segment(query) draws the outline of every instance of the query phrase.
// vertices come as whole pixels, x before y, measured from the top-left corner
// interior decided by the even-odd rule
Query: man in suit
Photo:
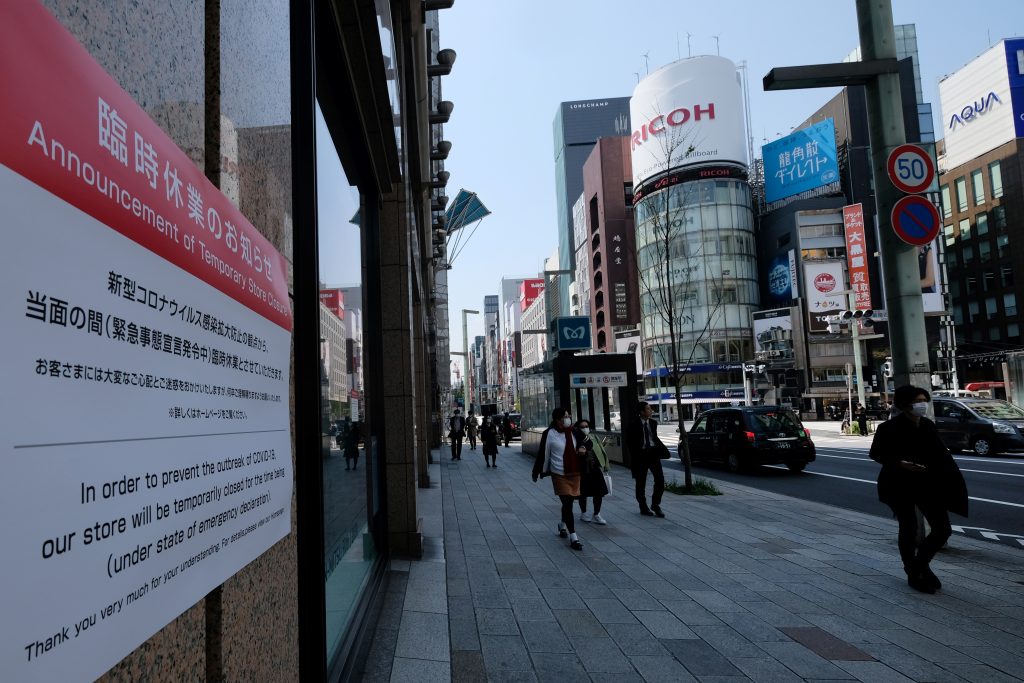
[[[654,409],[646,402],[640,402],[638,411],[638,415],[631,421],[627,437],[627,443],[631,459],[632,474],[635,480],[635,495],[642,515],[649,516],[665,517],[660,505],[664,489],[665,480],[660,457],[668,451],[657,435],[658,422],[651,417]],[[650,508],[646,501],[646,486],[648,470],[653,474],[654,483]]]
[[[451,447],[451,460],[461,460],[461,453],[462,443],[465,433],[465,421],[463,417],[460,413],[460,409],[456,407],[449,421],[450,430],[449,435]]]

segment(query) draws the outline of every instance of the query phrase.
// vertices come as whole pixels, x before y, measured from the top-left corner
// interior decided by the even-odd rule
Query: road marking
[[[876,481],[819,472],[804,470],[804,474],[808,474],[858,482],[872,484],[877,484]],[[1024,508],[1024,504],[1002,501],[971,496],[968,496],[968,499],[980,502]],[[774,469],[786,470],[786,466],[772,465],[767,466]]]
[[[1001,476],[1024,477],[1024,474],[1010,473],[990,471],[960,468],[961,472],[978,473],[996,475]],[[825,458],[842,459],[855,460],[867,462],[873,462],[870,458],[866,458],[847,456],[843,456],[827,454],[817,454],[821,457]],[[979,462],[977,461],[968,461],[971,462]]]
[[[985,463],[1007,465],[1024,465],[1024,460],[990,459],[985,459],[975,456],[953,456],[954,460],[961,461],[967,463]],[[825,450],[833,452],[848,452],[852,450],[858,450],[853,448],[848,449],[832,448],[823,447],[817,450]],[[847,456],[828,455],[827,457],[851,457]],[[850,458],[854,460],[859,458]],[[1019,475],[1010,475],[1013,476],[1021,476]]]

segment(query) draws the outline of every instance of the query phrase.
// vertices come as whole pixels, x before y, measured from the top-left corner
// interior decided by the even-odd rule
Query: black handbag
[[[654,449],[657,453],[660,460],[670,459],[671,455],[669,449],[664,444],[660,444],[655,445]]]

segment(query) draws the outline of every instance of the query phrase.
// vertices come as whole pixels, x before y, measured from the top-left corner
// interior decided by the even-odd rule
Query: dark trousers
[[[561,495],[559,496],[561,503],[561,520],[566,525],[568,533],[575,533],[573,507],[573,503],[575,499],[573,496]]]
[[[452,459],[458,459],[461,457],[461,453],[463,437],[460,435],[451,435],[451,449]]]
[[[471,450],[475,450],[476,446],[476,440],[477,442],[476,436],[473,432],[468,435],[468,439],[470,444]]]
[[[653,449],[645,449],[641,455],[641,463],[635,471],[636,493],[636,498],[641,510],[647,509],[646,496],[646,486],[648,470],[653,474],[653,489],[651,501],[651,507],[659,507],[664,490],[665,480],[661,461]]]
[[[951,535],[952,531],[948,513],[941,504],[919,502],[915,506],[914,502],[906,502],[893,507],[899,525],[898,540],[899,552],[905,568],[909,574],[927,566]],[[920,509],[931,530],[920,547],[916,547],[918,532],[918,520],[915,507]]]

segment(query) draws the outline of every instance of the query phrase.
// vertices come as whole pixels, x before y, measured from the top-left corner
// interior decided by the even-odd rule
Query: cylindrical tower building
[[[631,99],[633,189],[642,319],[643,359],[648,401],[663,403],[673,417],[676,403],[671,377],[677,371],[685,376],[682,392],[684,405],[726,403],[743,400],[742,362],[753,358],[751,314],[759,302],[751,193],[747,179],[748,163],[742,87],[734,63],[718,56],[700,56],[676,61],[654,72],[638,84]],[[669,318],[674,324],[677,367],[674,372]]]

